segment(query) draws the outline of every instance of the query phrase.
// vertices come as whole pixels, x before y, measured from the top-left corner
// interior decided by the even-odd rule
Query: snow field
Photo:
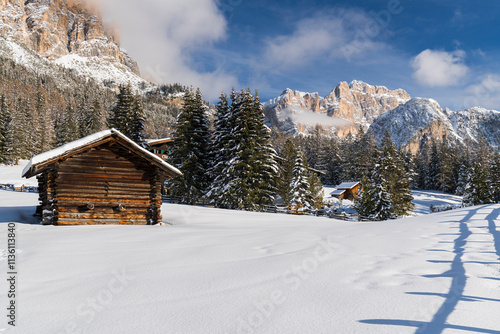
[[[490,205],[384,222],[345,222],[327,218],[244,212],[166,204],[162,207],[164,220],[169,226],[88,226],[58,227],[25,224],[25,216],[35,210],[36,194],[0,191],[0,230],[5,236],[7,221],[17,221],[19,258],[19,326],[14,330],[0,322],[0,328],[13,333],[209,333],[415,333],[419,327],[421,333],[455,333],[459,329],[471,332],[497,333],[500,328],[500,235],[500,205]],[[2,281],[0,288],[4,291],[6,282]]]

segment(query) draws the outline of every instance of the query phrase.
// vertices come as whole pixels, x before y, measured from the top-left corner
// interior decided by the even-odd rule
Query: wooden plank
[[[151,193],[149,189],[143,188],[116,188],[103,186],[85,187],[80,185],[76,185],[71,188],[67,187],[63,187],[59,188],[59,193],[63,192],[69,192],[81,194],[94,193],[103,195],[107,193],[112,194],[114,193],[129,194],[150,195]]]
[[[78,207],[87,205],[88,203],[92,203],[98,208],[104,208],[108,207],[113,208],[125,202],[121,201],[115,201],[101,202],[86,200],[88,201],[78,200],[59,200],[55,199],[53,203],[54,208],[65,207]],[[148,203],[126,203],[127,208],[148,208],[152,206],[149,200]]]
[[[85,198],[63,197],[58,197],[54,199],[55,203],[61,204],[62,203],[70,203],[70,205],[77,205],[75,206],[85,205],[89,202],[96,202],[96,205],[101,205],[101,203],[106,203],[111,206],[112,205],[117,205],[127,203],[127,205],[135,204],[140,205],[150,205],[150,200],[145,201],[143,200],[127,200],[123,199],[117,200],[112,199],[92,198]]]
[[[73,206],[75,207],[67,206],[62,207],[58,207],[57,211],[59,215],[78,214],[106,215],[111,215],[116,216],[121,214],[116,211],[114,207],[96,207],[95,209],[86,211],[81,209],[81,206]],[[128,206],[126,211],[125,211],[120,215],[135,216],[139,216],[146,217],[150,212],[149,208],[133,208]]]
[[[93,220],[102,219],[117,219],[122,220],[147,219],[145,214],[123,214],[125,215],[117,214],[99,214],[77,213],[66,213],[60,212],[58,215],[59,219],[89,219]]]
[[[85,187],[87,188],[79,187],[59,187],[58,194],[72,193],[73,194],[82,194],[105,195],[109,196],[116,195],[129,195],[150,196],[151,193],[149,189],[120,188],[119,189],[115,188],[107,187]]]
[[[107,179],[120,180],[143,180],[143,176],[135,176],[113,175],[99,175],[92,173],[94,174],[85,175],[87,174],[78,175],[74,173],[68,173],[70,174],[61,173],[63,174],[59,176],[61,180],[65,180],[78,179],[82,177],[87,177],[90,179],[94,179],[103,180]]]
[[[68,201],[101,202],[108,202],[131,203],[143,203],[145,204],[150,202],[149,196],[141,196],[127,195],[121,196],[115,195],[107,197],[101,196],[95,196],[91,194],[84,194],[80,195],[71,193],[64,193],[60,194],[58,193],[55,198],[55,200],[60,201]]]
[[[68,166],[77,165],[75,166],[81,165],[85,165],[90,163],[94,166],[115,166],[121,168],[130,168],[132,167],[142,169],[148,168],[152,167],[149,164],[140,162],[138,161],[130,160],[120,157],[113,158],[111,159],[95,157],[73,157],[65,162]]]
[[[113,225],[147,225],[148,223],[146,219],[134,219],[130,220],[118,219],[98,219],[94,220],[88,219],[74,219],[67,218],[63,219],[58,219],[56,225],[104,225],[108,224]]]
[[[57,185],[60,187],[73,187],[77,185],[84,187],[107,187],[117,189],[123,188],[146,189],[150,190],[151,186],[150,183],[146,181],[139,182],[135,181],[121,182],[120,180],[106,180],[100,179],[96,180],[85,178],[87,179],[77,178],[69,182],[64,182]]]
[[[59,173],[60,177],[64,177],[66,175],[73,175],[82,177],[101,176],[112,176],[133,177],[138,177],[143,178],[147,174],[143,171],[136,171],[128,170],[120,172],[115,172],[108,170],[98,170],[90,168],[83,168],[79,170],[72,169],[74,170],[60,170]]]
[[[60,171],[75,170],[80,170],[82,169],[88,171],[91,169],[94,170],[106,170],[119,172],[124,171],[150,172],[151,168],[146,167],[142,169],[140,166],[132,165],[128,166],[115,164],[111,163],[109,164],[105,164],[97,163],[93,161],[84,162],[67,164],[61,166]]]

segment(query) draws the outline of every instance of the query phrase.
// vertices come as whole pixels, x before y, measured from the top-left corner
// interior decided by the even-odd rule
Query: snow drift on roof
[[[104,130],[72,142],[66,144],[52,150],[40,154],[33,157],[30,161],[24,168],[22,172],[23,178],[34,167],[40,164],[56,159],[61,156],[101,140],[114,134],[127,142],[136,149],[142,152],[149,158],[160,164],[167,169],[171,170],[174,174],[183,175],[178,169],[167,163],[159,157],[138,145],[119,131],[115,129],[110,129],[108,130]]]
[[[359,182],[344,182],[337,186],[334,187],[337,189],[351,189],[355,187],[355,186],[359,184]]]

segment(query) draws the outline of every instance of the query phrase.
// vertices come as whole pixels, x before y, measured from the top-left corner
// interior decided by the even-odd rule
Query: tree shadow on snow
[[[0,223],[10,223],[31,224],[39,224],[39,220],[33,216],[36,210],[36,206],[26,206],[22,207],[0,207]]]
[[[456,307],[459,301],[487,301],[500,302],[500,300],[463,295],[467,280],[467,278],[462,257],[464,254],[464,248],[471,233],[467,223],[477,213],[480,208],[476,208],[469,211],[463,219],[459,221],[459,235],[453,242],[453,252],[455,256],[451,263],[451,269],[439,275],[424,275],[423,277],[429,278],[452,277],[452,282],[449,290],[447,294],[425,293],[407,293],[417,295],[430,295],[439,296],[445,299],[441,306],[435,314],[433,318],[430,322],[416,321],[396,319],[372,319],[360,320],[361,323],[380,325],[388,325],[410,327],[417,328],[415,333],[430,334],[437,334],[441,333],[446,329],[453,329],[478,333],[500,334],[500,330],[496,330],[474,327],[448,324],[447,320]],[[498,255],[500,248],[500,236],[496,230],[495,221],[500,213],[500,209],[496,209],[486,218],[490,223],[490,231],[494,236],[495,247]],[[429,262],[441,263],[444,261],[435,261],[429,260]]]
[[[499,219],[498,218],[500,214],[500,208],[497,208],[492,211],[486,218],[488,222],[488,230],[490,234],[492,234],[494,241],[495,250],[500,260],[500,232],[497,228],[495,221]]]

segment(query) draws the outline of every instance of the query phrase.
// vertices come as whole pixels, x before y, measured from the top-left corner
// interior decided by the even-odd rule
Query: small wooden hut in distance
[[[361,186],[361,182],[344,182],[346,183],[342,183],[339,185],[335,186],[335,190],[334,190],[329,194],[333,197],[336,197],[342,200],[342,199],[353,200],[357,199]]]
[[[180,171],[152,153],[138,145],[117,130],[111,129],[94,134],[33,157],[23,171],[23,177],[29,178],[37,175],[39,184],[40,204],[36,212],[43,216],[43,224],[66,225],[105,224],[155,224],[161,222],[161,186],[166,178],[181,175]]]
[[[173,140],[170,138],[165,138],[161,139],[147,140],[150,147],[150,151],[161,158],[166,161],[168,160],[171,153],[171,147]]]

